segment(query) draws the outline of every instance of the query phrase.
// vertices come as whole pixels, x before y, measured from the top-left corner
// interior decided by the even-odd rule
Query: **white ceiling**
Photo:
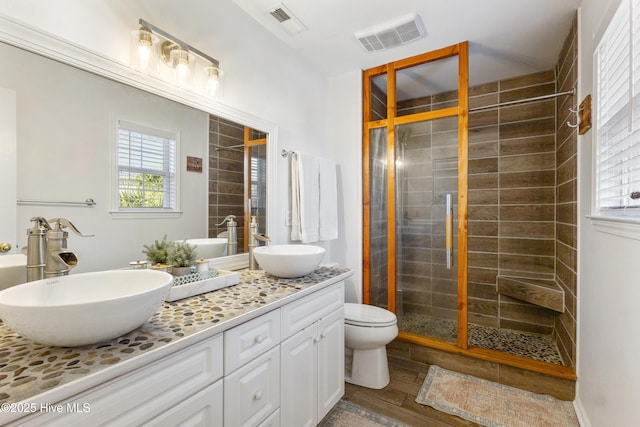
[[[470,84],[474,85],[553,68],[581,0],[281,0],[233,0],[238,6],[291,47],[330,75],[335,75],[359,69],[369,68],[464,41],[469,41]],[[372,53],[366,52],[353,35],[360,31],[411,13],[418,13],[426,33],[424,38],[389,50]],[[309,29],[296,35],[289,35],[267,11],[282,3]]]

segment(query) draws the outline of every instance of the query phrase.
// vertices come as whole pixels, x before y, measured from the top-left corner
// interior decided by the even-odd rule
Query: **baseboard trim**
[[[580,427],[591,427],[591,424],[584,408],[578,394],[573,402],[574,409],[580,425]]]

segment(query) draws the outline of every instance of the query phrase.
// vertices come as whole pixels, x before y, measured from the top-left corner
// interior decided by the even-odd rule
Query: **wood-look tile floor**
[[[414,402],[416,397],[424,381],[427,371],[423,366],[417,367],[389,358],[390,384],[382,390],[375,390],[345,383],[345,395],[343,399],[378,413],[398,420],[411,426],[421,427],[470,426],[479,426],[477,424]]]

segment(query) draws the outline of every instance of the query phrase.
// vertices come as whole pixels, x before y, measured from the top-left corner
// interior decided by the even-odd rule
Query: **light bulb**
[[[186,86],[188,83],[188,78],[190,73],[191,61],[190,54],[188,50],[178,46],[175,46],[171,51],[171,64],[173,64],[174,70],[174,78],[176,83],[181,86]]]
[[[134,30],[132,34],[130,56],[131,64],[133,67],[143,71],[153,73],[155,65],[154,44],[157,44],[157,37],[150,32],[151,31],[142,25],[139,30]]]
[[[145,69],[147,68],[149,64],[149,60],[151,56],[151,46],[140,43],[138,46],[138,50],[139,64],[140,68]]]
[[[206,90],[208,96],[217,97],[219,91],[220,85],[220,70],[212,64],[207,67],[207,73]]]
[[[181,62],[177,64],[176,69],[177,74],[180,79],[183,79],[187,77],[189,73],[189,67],[188,63],[182,62]]]
[[[219,101],[223,100],[224,82],[224,73],[215,62],[209,62],[202,71],[204,72],[204,78],[201,80],[200,87],[203,94]]]

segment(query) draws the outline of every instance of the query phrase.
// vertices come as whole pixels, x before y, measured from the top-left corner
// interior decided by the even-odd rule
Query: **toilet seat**
[[[395,314],[385,309],[371,305],[350,303],[344,303],[344,310],[345,324],[347,325],[367,327],[386,327],[395,325],[397,321]]]

